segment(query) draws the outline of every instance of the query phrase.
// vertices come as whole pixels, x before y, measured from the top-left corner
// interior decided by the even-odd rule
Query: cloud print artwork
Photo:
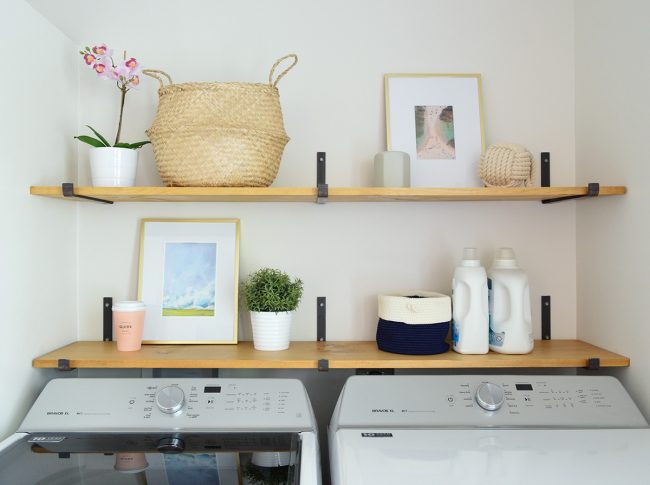
[[[165,243],[165,257],[162,316],[214,316],[215,304],[216,262],[216,243]]]

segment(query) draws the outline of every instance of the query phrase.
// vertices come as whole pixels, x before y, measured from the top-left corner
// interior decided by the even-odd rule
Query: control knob
[[[165,386],[159,389],[156,394],[155,401],[157,406],[163,413],[170,414],[174,414],[180,411],[183,407],[185,403],[185,398],[183,390],[179,387],[175,385],[168,385],[170,386]]]
[[[478,389],[477,389],[475,398],[480,407],[488,411],[497,411],[503,404],[505,397],[503,390],[499,385],[488,382],[479,385]]]
[[[162,453],[167,453],[171,454],[176,453],[182,453],[185,449],[185,444],[183,440],[179,438],[174,437],[162,438],[158,443],[157,446],[158,451]]]

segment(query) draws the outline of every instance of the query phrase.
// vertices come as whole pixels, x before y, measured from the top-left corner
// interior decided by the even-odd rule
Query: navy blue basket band
[[[379,319],[376,338],[379,349],[387,352],[412,355],[430,355],[442,353],[449,350],[449,346],[445,340],[449,332],[450,322],[446,322],[429,324],[409,324]]]

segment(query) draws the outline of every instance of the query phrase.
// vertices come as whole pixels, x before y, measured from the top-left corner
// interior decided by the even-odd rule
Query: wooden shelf
[[[250,188],[234,187],[75,187],[75,194],[117,202],[315,202],[317,193],[317,188],[295,188],[273,187]],[[399,201],[501,201],[540,200],[587,195],[587,187],[476,188],[356,188],[352,187],[344,188],[329,187],[328,202],[376,202]],[[31,186],[29,194],[57,198],[63,198],[61,186]],[[626,186],[601,186],[599,196],[622,195],[626,193]]]
[[[623,367],[631,365],[628,358],[578,340],[536,340],[534,352],[526,355],[505,355],[490,352],[484,355],[462,355],[452,351],[434,356],[411,356],[388,353],[378,350],[375,341],[321,342],[293,342],[287,351],[267,352],[254,350],[252,342],[245,342],[235,345],[144,345],[140,351],[128,352],[118,352],[114,342],[103,342],[87,341],[70,344],[33,360],[33,368],[58,368],[59,359],[68,359],[70,368],[288,368],[307,369],[318,368],[318,359],[327,359],[331,369],[380,368],[572,368],[586,367],[590,358],[599,358],[601,367]]]

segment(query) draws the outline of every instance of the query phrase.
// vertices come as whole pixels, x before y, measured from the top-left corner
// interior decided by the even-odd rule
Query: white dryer
[[[130,484],[169,485],[213,483],[223,485],[236,485],[264,482],[315,485],[321,484],[319,453],[315,420],[307,394],[300,381],[287,379],[57,379],[49,382],[34,404],[17,432],[0,444],[0,483],[15,485]]]
[[[338,402],[329,427],[329,441],[332,485],[458,484],[543,485],[553,484],[590,485],[650,483],[650,430],[646,421],[618,379],[604,376],[355,376],[347,380]]]

